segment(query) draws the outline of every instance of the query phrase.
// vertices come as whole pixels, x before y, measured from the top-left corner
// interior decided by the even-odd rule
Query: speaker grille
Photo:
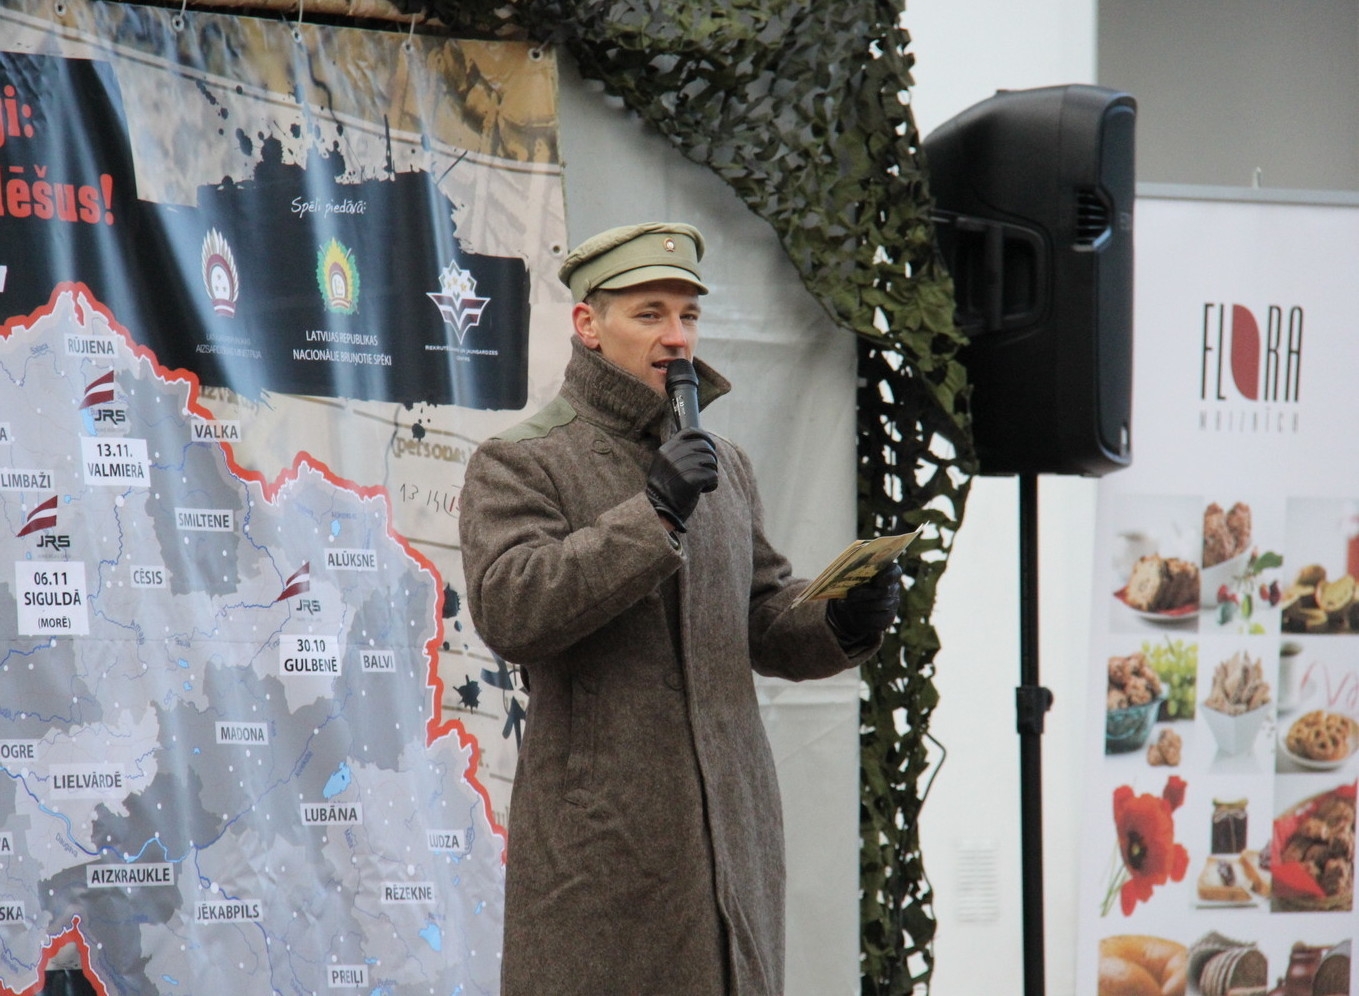
[[[1099,192],[1090,188],[1077,190],[1075,238],[1076,249],[1095,250],[1108,235],[1110,231],[1111,211]]]

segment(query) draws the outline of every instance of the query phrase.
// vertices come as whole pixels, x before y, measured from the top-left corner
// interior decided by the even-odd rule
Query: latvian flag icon
[[[57,523],[57,513],[58,497],[54,495],[36,507],[27,517],[24,525],[16,535],[17,538],[55,527]]]
[[[114,371],[110,370],[93,381],[86,387],[83,401],[80,407],[81,410],[97,405],[110,403],[114,401]]]
[[[284,601],[296,595],[309,591],[309,562],[304,562],[302,566],[286,580],[283,589],[274,602]]]

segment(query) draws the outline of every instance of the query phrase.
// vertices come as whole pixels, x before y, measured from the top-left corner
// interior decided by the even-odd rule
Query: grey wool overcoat
[[[776,996],[783,991],[784,847],[779,795],[771,753],[760,719],[751,671],[794,679],[823,677],[856,665],[863,657],[846,657],[825,622],[823,602],[789,607],[801,585],[762,533],[760,504],[748,459],[737,446],[718,438],[719,488],[702,497],[682,536],[668,534],[643,492],[652,456],[671,430],[667,401],[576,340],[561,393],[536,416],[481,446],[469,462],[461,503],[461,540],[471,617],[485,644],[527,672],[528,710],[510,808],[502,982],[505,996],[640,994]],[[698,362],[707,398],[729,389],[726,381]]]

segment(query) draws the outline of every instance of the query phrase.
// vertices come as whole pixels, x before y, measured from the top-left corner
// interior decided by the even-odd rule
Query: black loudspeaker
[[[940,248],[955,283],[958,322],[969,341],[960,354],[973,384],[972,413],[981,474],[1049,473],[1100,476],[1131,462],[1132,320],[1135,101],[1128,94],[1086,84],[997,92],[938,127],[923,142]]]

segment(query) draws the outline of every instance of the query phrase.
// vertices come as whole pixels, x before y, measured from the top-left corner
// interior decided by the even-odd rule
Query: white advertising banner
[[[1359,270],[1359,209],[1353,206],[1143,197],[1137,207],[1133,465],[1100,481],[1092,602],[1091,680],[1077,964],[1078,992],[1102,995],[1202,993],[1211,996],[1330,996],[1354,991],[1354,837],[1359,707],[1359,464],[1350,430],[1359,420],[1354,380],[1359,354],[1353,314]]]

